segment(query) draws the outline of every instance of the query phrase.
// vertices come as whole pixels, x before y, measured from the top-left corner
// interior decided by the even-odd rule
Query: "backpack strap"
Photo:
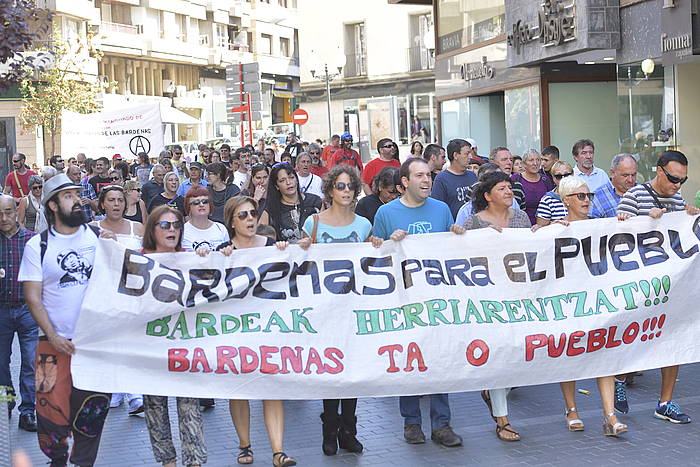
[[[16,182],[18,189],[22,198],[23,196],[24,198],[25,194],[23,190],[19,179],[17,173],[16,169],[15,171],[13,171],[14,178]]]
[[[316,243],[317,232],[318,228],[319,220],[319,214],[313,214],[313,221],[314,221],[311,238],[312,243]]]
[[[40,263],[43,264],[43,260],[47,250],[49,234],[50,227],[43,231],[40,235]],[[100,228],[93,225],[87,224],[87,226],[99,239],[100,232]]]
[[[659,209],[664,209],[664,208],[657,195],[651,187],[649,183],[643,183],[642,185],[648,192],[652,197],[653,198],[656,205]]]

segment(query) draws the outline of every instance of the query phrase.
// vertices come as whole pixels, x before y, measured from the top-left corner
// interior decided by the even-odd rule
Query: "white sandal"
[[[604,417],[603,429],[604,435],[609,436],[617,436],[624,433],[628,431],[628,426],[620,422],[614,424],[610,424],[609,421],[610,418],[616,414],[613,412]]]
[[[569,431],[575,432],[578,431],[584,431],[585,428],[582,420],[577,418],[578,419],[569,420],[568,415],[573,412],[577,412],[576,406],[565,410],[565,415]]]

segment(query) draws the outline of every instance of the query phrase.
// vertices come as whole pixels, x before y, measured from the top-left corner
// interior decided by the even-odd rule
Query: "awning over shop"
[[[195,118],[173,107],[167,106],[160,106],[162,123],[180,124],[197,125],[202,123]]]
[[[273,96],[280,98],[290,99],[294,98],[294,94],[292,92],[279,90],[273,90],[272,92]]]

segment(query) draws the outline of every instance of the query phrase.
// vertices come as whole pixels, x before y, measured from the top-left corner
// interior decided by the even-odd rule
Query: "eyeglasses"
[[[188,203],[192,206],[204,205],[208,205],[209,203],[209,199],[201,199],[197,200],[193,200]]]
[[[342,182],[337,182],[333,187],[339,191],[344,191],[346,188],[351,191],[355,191],[356,190],[358,185],[356,183],[352,182],[348,183]]]
[[[668,179],[672,184],[683,184],[688,180],[687,176],[683,178],[679,178],[670,174],[664,167],[660,167]]]
[[[161,221],[155,224],[163,230],[169,230],[173,227],[176,231],[177,230],[181,229],[183,227],[183,223],[180,221],[168,222],[170,221]]]
[[[41,190],[43,187],[43,185],[35,185],[30,188],[33,190]]]
[[[239,211],[236,215],[236,217],[240,220],[245,220],[250,216],[254,218],[257,218],[258,214],[258,210],[256,209],[252,209],[250,210],[245,210]]]
[[[118,176],[114,177],[115,176],[111,177],[110,178],[111,181],[116,181],[121,180],[121,177]]]
[[[560,180],[565,177],[574,175],[573,174],[573,172],[567,172],[569,173],[557,174],[553,174],[553,177],[558,180]]]
[[[575,196],[580,201],[584,201],[587,197],[589,201],[592,201],[595,196],[595,193],[575,193],[567,195],[568,197]]]

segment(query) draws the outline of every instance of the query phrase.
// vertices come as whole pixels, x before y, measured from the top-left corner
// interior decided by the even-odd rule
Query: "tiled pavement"
[[[344,453],[328,458],[321,453],[320,401],[290,401],[286,403],[286,434],[285,451],[298,460],[300,466],[454,466],[471,465],[488,466],[535,465],[540,466],[619,465],[700,465],[700,396],[696,392],[700,382],[700,364],[684,366],[681,370],[675,399],[686,412],[698,420],[688,425],[675,425],[652,418],[660,382],[660,371],[646,371],[629,389],[630,413],[620,419],[630,426],[630,432],[617,439],[602,436],[602,412],[594,379],[582,381],[576,387],[591,390],[590,396],[577,394],[579,411],[586,425],[585,432],[571,433],[565,427],[561,392],[556,384],[519,388],[511,392],[509,399],[510,420],[523,437],[521,442],[507,443],[497,440],[487,409],[476,392],[451,395],[452,426],[466,440],[463,447],[445,449],[429,441],[423,445],[407,445],[402,438],[402,423],[396,398],[361,399],[358,404],[358,437],[365,447],[363,455]],[[109,412],[96,466],[155,466],[144,419],[128,416],[124,406]],[[215,408],[204,413],[205,427],[210,466],[235,466],[237,438],[230,419],[226,402],[218,400]],[[254,400],[251,404],[251,433],[256,465],[270,465],[271,453],[262,418],[262,405]],[[24,449],[37,467],[46,464],[46,459],[37,447],[36,435],[16,429],[18,415],[15,411],[11,423],[13,447]],[[428,399],[422,399],[424,419],[423,429],[429,440]],[[13,361],[13,373],[16,382],[17,362]],[[171,421],[177,418],[171,403]]]

